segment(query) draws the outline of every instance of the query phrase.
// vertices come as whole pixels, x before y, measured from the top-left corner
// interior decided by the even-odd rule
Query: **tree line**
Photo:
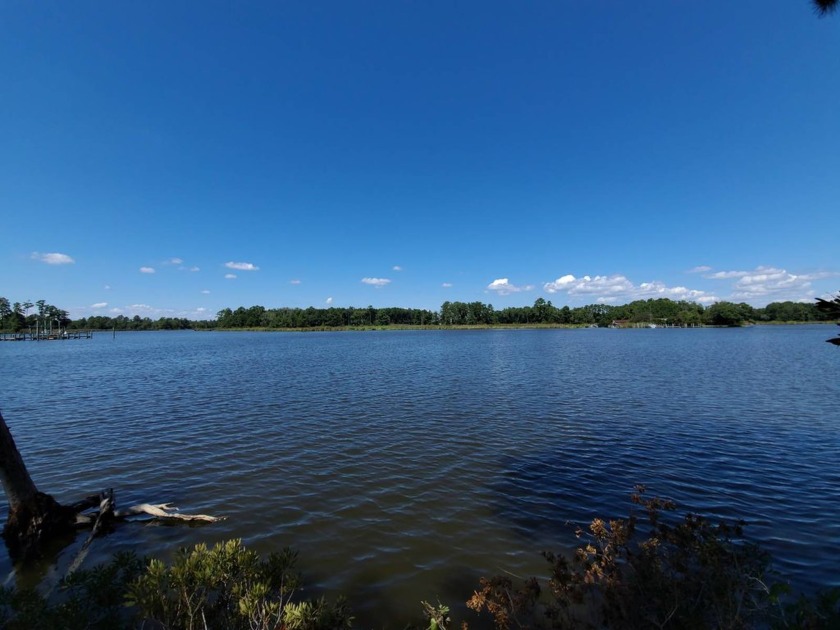
[[[322,309],[311,307],[305,309],[295,308],[267,309],[261,306],[253,306],[249,308],[240,307],[235,310],[227,308],[217,312],[216,323],[219,328],[321,328],[403,326],[436,326],[440,324],[439,313],[429,310],[394,307],[378,308],[371,306],[364,308],[349,307],[345,308],[334,307]]]
[[[399,325],[420,326],[559,325],[608,327],[641,324],[653,324],[663,326],[696,326],[705,325],[736,326],[751,323],[778,322],[815,322],[832,320],[831,314],[817,308],[816,304],[792,302],[777,302],[758,309],[745,303],[718,302],[708,307],[690,301],[676,301],[666,298],[639,300],[623,305],[594,304],[572,308],[568,306],[558,307],[539,297],[532,306],[512,307],[496,310],[493,305],[480,302],[444,302],[439,311],[390,307],[386,308],[335,308],[319,309],[312,307],[267,309],[261,306],[226,308],[217,313],[215,324],[218,328],[331,328]]]
[[[7,298],[0,296],[0,328],[14,332],[28,328],[46,330],[66,328],[71,322],[68,312],[50,304],[42,299],[35,302],[28,301],[11,303]],[[31,309],[36,309],[30,314]]]
[[[555,325],[562,326],[628,326],[650,324],[661,326],[737,326],[751,323],[832,321],[837,317],[831,311],[819,308],[819,303],[775,302],[759,309],[745,303],[717,302],[707,307],[691,301],[676,301],[666,298],[638,300],[622,305],[594,304],[579,307],[557,306],[540,297],[530,306],[508,307],[498,310],[491,304],[480,302],[445,301],[438,311],[396,307],[267,308],[259,306],[220,309],[214,320],[191,320],[187,318],[164,317],[154,320],[147,317],[121,315],[114,317],[98,315],[71,320],[66,311],[40,300],[36,302],[11,302],[0,296],[0,330],[14,332],[39,329],[128,330],[241,329],[245,328],[284,329],[355,328],[393,326],[425,327],[432,326]]]

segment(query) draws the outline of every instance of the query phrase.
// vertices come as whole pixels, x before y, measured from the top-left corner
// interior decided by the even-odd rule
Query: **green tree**
[[[35,302],[36,307],[37,305],[38,311],[38,315],[39,319],[43,320],[46,312],[47,305],[46,300],[42,299]]]
[[[0,297],[0,329],[5,329],[7,325],[7,319],[11,316],[12,312],[11,305],[8,299],[4,297]]]
[[[713,304],[705,310],[703,319],[706,324],[721,326],[739,326],[743,324],[746,319],[745,314],[740,305],[730,302],[722,301]]]
[[[16,332],[22,329],[25,325],[25,320],[21,303],[15,302],[12,306],[12,311],[9,316],[10,320],[8,327],[12,332]]]
[[[542,323],[547,322],[548,318],[548,304],[544,298],[540,297],[534,303],[532,309],[533,314],[536,322]]]

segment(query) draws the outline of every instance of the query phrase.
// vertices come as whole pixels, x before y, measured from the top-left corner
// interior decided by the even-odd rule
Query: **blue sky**
[[[498,308],[548,298],[555,304],[624,303],[644,297],[743,301],[760,306],[775,300],[808,300],[840,289],[840,106],[840,16],[818,19],[806,0],[605,1],[463,2],[28,2],[0,2],[0,294],[14,301],[44,299],[76,316],[95,314],[208,318],[224,307],[391,306],[438,308],[444,300],[486,301]]]

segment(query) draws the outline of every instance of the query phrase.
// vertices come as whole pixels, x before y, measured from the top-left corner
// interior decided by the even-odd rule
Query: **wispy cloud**
[[[151,267],[146,267],[144,266],[139,269],[140,273],[149,274],[153,274],[155,273],[155,269]]]
[[[301,284],[301,280],[297,279],[294,279],[290,281],[290,284],[295,285],[299,285]]]
[[[543,287],[546,292],[552,294],[564,292],[570,296],[585,296],[594,297],[598,303],[611,303],[619,301],[631,301],[658,297],[707,303],[717,301],[716,297],[702,290],[691,289],[681,286],[670,287],[659,281],[646,282],[636,285],[623,275],[617,274],[609,276],[592,276],[586,275],[577,279],[574,275],[568,274],[558,278],[554,282],[545,283]]]
[[[96,309],[100,309],[104,308],[108,306],[108,302],[101,302],[93,304],[92,304],[90,308]]]
[[[496,292],[499,295],[503,296],[518,292],[531,291],[534,287],[531,285],[518,286],[510,283],[508,278],[499,278],[490,283],[486,288],[487,290]]]
[[[700,265],[688,270],[688,273],[704,273],[710,271],[713,269],[709,266],[704,265]]]
[[[103,286],[105,290],[110,290],[111,288],[111,286],[107,284]]]
[[[211,291],[206,289],[205,289],[201,291],[201,293],[207,295],[211,293]]]
[[[197,266],[186,266],[183,259],[179,257],[173,257],[166,260],[161,263],[162,266],[177,266],[179,271],[197,272],[201,269]]]
[[[148,317],[153,319],[163,317],[184,317],[190,319],[206,319],[208,315],[208,310],[204,307],[199,307],[191,310],[185,309],[160,308],[145,303],[139,303],[118,307],[111,307],[107,312],[113,316],[119,315]],[[99,305],[93,305],[92,309]]]
[[[327,305],[331,305],[333,301],[333,297],[328,297],[325,301],[325,302]]]
[[[444,288],[449,288],[453,287],[453,284],[448,282],[443,282],[441,286]]]
[[[367,284],[373,286],[377,288],[381,288],[391,283],[391,279],[382,278],[366,277],[361,280],[362,283]]]
[[[749,272],[743,271],[723,271],[703,276],[709,279],[726,279],[739,278],[745,276],[749,274]]]
[[[392,267],[392,270],[396,272],[400,272],[404,270],[403,269],[401,266],[397,265],[396,265]]]
[[[228,273],[223,277],[226,279],[236,279],[237,277],[237,275],[232,273]]]
[[[745,301],[798,301],[810,299],[817,294],[812,287],[813,281],[839,275],[832,272],[820,272],[796,274],[781,268],[766,266],[760,266],[753,270],[747,271],[740,270],[720,271],[703,276],[713,280],[736,280],[732,286],[731,299]]]
[[[50,265],[59,265],[74,264],[75,260],[67,254],[59,253],[46,253],[32,252],[31,258]]]
[[[224,264],[226,268],[242,271],[255,271],[259,270],[259,267],[251,263],[247,262],[235,262],[231,261]]]

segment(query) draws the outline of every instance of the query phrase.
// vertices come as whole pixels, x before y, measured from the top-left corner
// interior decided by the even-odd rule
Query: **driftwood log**
[[[59,504],[52,496],[39,491],[31,478],[5,421],[0,413],[0,477],[9,505],[9,513],[2,535],[11,556],[14,560],[23,559],[38,553],[44,542],[72,532],[79,528],[91,527],[92,531],[81,552],[85,552],[95,536],[100,535],[112,522],[140,516],[163,520],[216,522],[223,519],[214,516],[181,514],[169,503],[155,504],[143,503],[120,510],[116,508],[113,489],[88,497],[70,505]]]

